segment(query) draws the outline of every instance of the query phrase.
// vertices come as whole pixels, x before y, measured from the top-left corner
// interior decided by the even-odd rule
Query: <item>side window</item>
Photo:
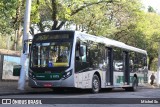
[[[145,66],[147,66],[147,62],[146,55],[140,54],[141,53],[131,52],[130,55],[130,71],[133,72],[138,72],[136,71],[141,72],[142,72]]]
[[[39,48],[40,47],[36,46],[36,44],[34,44],[32,51],[31,55],[32,53],[31,57],[32,55],[31,60],[32,60],[31,63],[32,61],[31,66],[34,67],[38,67],[38,58],[39,52],[38,54],[39,50]],[[40,64],[40,61],[39,62]]]
[[[89,61],[88,61],[90,65],[91,68],[100,68],[100,69],[104,68],[103,65],[104,64],[106,60],[105,59],[105,48],[104,44],[94,43],[96,42],[92,43],[92,45],[90,42],[89,51],[89,56],[88,54],[89,58],[88,56],[89,60],[88,58]]]
[[[147,66],[147,56],[145,54],[143,57],[143,65],[146,66]]]
[[[97,68],[98,66],[99,57],[98,59],[99,56],[99,52],[100,53],[98,49],[98,44],[95,43],[93,44],[94,43],[90,44],[89,53],[89,59],[90,67]]]
[[[113,54],[113,65],[114,71],[122,72],[123,70],[123,51],[121,49],[117,48],[115,48]]]
[[[136,67],[135,64],[136,66],[135,57],[135,53],[134,52],[130,52],[129,57],[129,62],[130,72],[135,72],[136,71],[135,68]]]
[[[77,61],[81,60],[80,59],[80,41],[77,41],[76,46],[75,54],[76,60]]]
[[[86,45],[81,45],[82,48],[83,46],[83,53],[84,51],[82,58],[82,62],[87,62],[87,49]]]
[[[80,45],[80,42],[77,42],[76,47],[76,53],[75,51],[76,55],[75,56],[77,61],[83,62],[87,62],[87,46],[84,44]],[[82,52],[83,52],[83,56],[80,55],[81,51],[80,53],[81,50],[79,49],[83,49]]]
[[[137,66],[138,64],[137,69],[140,73],[141,72],[143,67],[143,55],[139,53],[137,53]]]
[[[89,69],[89,64],[87,58],[88,60],[88,52],[86,43],[83,42],[79,40],[79,42],[78,40],[76,44],[75,57],[75,72],[83,72],[87,70],[88,67]]]

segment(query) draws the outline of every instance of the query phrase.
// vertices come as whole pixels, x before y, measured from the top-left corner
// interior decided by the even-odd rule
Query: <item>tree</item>
[[[14,31],[13,26],[13,22],[12,24],[13,19],[12,19],[16,12],[15,13],[17,0],[11,0],[5,1],[7,0],[1,0],[0,3],[0,34],[1,38],[7,38],[9,40],[13,37],[14,37],[13,35]],[[2,42],[3,45],[2,49],[3,48],[8,48],[3,46],[5,45],[7,45],[7,42]]]
[[[22,30],[22,26],[23,18],[24,14],[21,13],[24,13],[24,3],[23,5],[24,1],[25,0],[21,1],[23,0],[18,0],[17,3],[16,8],[16,12],[14,16],[12,17],[13,21],[12,20],[14,31],[15,29],[15,36],[13,40],[14,42],[12,46],[12,49],[16,50],[22,46],[20,45],[22,41],[21,42]]]
[[[148,12],[156,13],[156,12],[152,6],[148,6]]]
[[[149,70],[155,70],[156,68],[155,64],[156,65],[158,64],[152,63],[157,59],[158,55],[158,41],[160,37],[159,34],[160,36],[160,30],[159,32],[160,26],[160,17],[159,15],[155,13],[152,13],[148,12],[150,13],[145,13],[141,14],[141,19],[139,19],[138,23],[137,21],[137,26],[136,30],[143,33],[144,36],[143,37],[141,41],[143,41],[144,44],[148,53],[148,57],[149,61],[148,62],[148,66]],[[141,42],[140,43],[141,45]]]
[[[102,1],[96,0],[69,0],[71,1],[65,0],[43,0],[39,1],[38,11],[40,16],[40,19],[38,23],[35,23],[36,27],[38,25],[40,31],[42,32],[46,30],[46,29],[51,30],[58,30],[62,28],[66,23],[66,22],[70,22],[69,23],[74,20],[74,16],[78,13],[82,11],[86,8],[90,8],[93,5],[99,5],[105,3],[109,3],[113,1],[111,0],[100,0]]]
[[[10,39],[12,43],[11,44],[11,49],[16,50],[18,49],[16,48],[20,48],[20,39],[22,32],[22,27],[21,27],[23,20],[23,12],[22,8],[24,8],[23,2],[25,1],[23,0],[1,0],[0,3],[1,4],[0,11],[1,9],[0,14],[1,12],[0,17],[2,18],[0,18],[2,22],[0,26],[1,26],[1,31],[0,31],[3,36],[5,36],[10,35]]]
[[[155,42],[159,37],[160,31],[159,33],[160,25],[160,17],[156,14],[154,9],[150,6],[148,9],[149,13],[146,13],[141,10],[142,6],[139,0],[81,0],[32,0],[31,23],[31,27],[30,32],[32,35],[38,32],[42,32],[50,30],[69,29],[73,26],[77,30],[85,32],[96,35],[100,35],[117,40],[136,47],[148,50],[149,62],[149,68],[152,68],[153,63],[156,59],[157,55],[157,43]],[[0,3],[0,39],[4,41],[4,40],[11,39],[13,43],[12,49],[17,49],[20,43],[20,39],[22,35],[23,27],[22,28],[23,20],[23,16],[25,4],[25,0],[1,0]],[[7,49],[6,42],[2,46]],[[17,36],[15,36],[15,32],[17,32]]]

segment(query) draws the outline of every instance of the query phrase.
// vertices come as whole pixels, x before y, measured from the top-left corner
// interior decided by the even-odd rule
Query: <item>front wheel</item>
[[[100,89],[100,80],[98,76],[96,75],[94,75],[92,81],[92,93],[98,93]]]

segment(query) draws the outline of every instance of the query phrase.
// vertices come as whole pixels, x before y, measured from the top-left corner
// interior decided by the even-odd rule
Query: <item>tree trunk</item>
[[[22,32],[21,28],[22,30],[21,22],[18,22],[18,28],[15,32],[15,37],[14,42],[12,46],[12,50],[16,50],[15,51],[19,48],[17,47],[21,45],[19,44],[23,43],[21,41]]]
[[[40,20],[41,21],[36,24],[39,26],[39,30],[42,32],[44,32],[44,29],[41,18]]]
[[[21,42],[22,30],[21,31],[22,27],[21,25],[22,23],[22,22],[21,13],[22,15],[21,11],[23,4],[24,0],[22,1],[23,0],[19,0],[17,5],[16,16],[16,17],[13,23],[14,23],[15,29],[15,35],[14,42],[12,46],[12,50],[17,50],[18,47],[16,46],[20,46]]]
[[[56,0],[52,0],[52,8],[53,12],[52,13],[52,17],[53,23],[52,30],[58,30],[56,29],[58,24],[58,19],[57,14],[58,16],[57,5]]]
[[[148,70],[151,70],[151,66],[153,62],[154,58],[155,57],[149,57]]]
[[[22,34],[22,29],[21,22],[19,22],[18,27],[19,25],[17,33],[17,37],[16,46],[17,46],[16,48],[17,50],[19,45],[20,47],[22,42],[21,40]]]

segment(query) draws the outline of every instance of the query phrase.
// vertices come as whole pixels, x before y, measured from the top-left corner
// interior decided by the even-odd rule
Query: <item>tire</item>
[[[94,75],[92,81],[92,93],[98,93],[100,90],[100,80],[98,76],[96,75]]]

